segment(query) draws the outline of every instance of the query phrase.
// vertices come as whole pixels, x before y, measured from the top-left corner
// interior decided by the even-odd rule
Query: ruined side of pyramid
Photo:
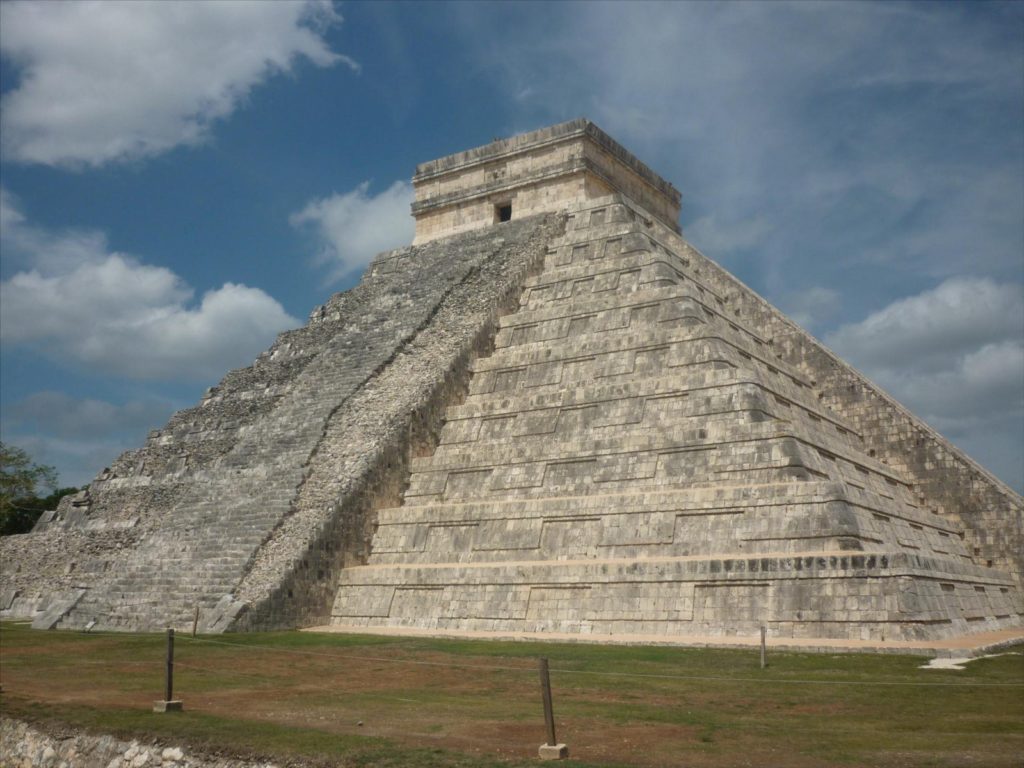
[[[308,326],[283,336],[252,368],[233,372],[195,408],[182,412],[29,535],[3,540],[3,613],[34,617],[36,626],[148,629],[197,623],[208,631],[322,624],[368,629],[583,635],[596,639],[753,635],[766,624],[774,636],[869,640],[932,640],[1022,626],[1023,500],[680,237],[678,192],[590,122],[577,120],[433,161],[416,169],[415,245],[378,256],[359,286],[315,311]]]

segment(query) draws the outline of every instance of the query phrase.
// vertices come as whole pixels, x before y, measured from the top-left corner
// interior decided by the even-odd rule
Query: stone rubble
[[[0,768],[278,768],[275,764],[264,761],[253,761],[206,755],[196,750],[176,746],[170,747],[136,741],[124,741],[108,735],[96,735],[65,727],[48,728],[5,717],[0,719]]]

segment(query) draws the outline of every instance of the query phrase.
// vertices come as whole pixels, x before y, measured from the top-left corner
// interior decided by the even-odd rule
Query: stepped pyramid
[[[415,175],[417,233],[413,246],[377,256],[360,286],[315,310],[307,327],[285,335],[249,369],[233,372],[197,408],[179,415],[18,546],[21,579],[6,585],[0,609],[34,615],[38,626],[144,629],[199,620],[207,631],[331,623],[341,628],[659,639],[756,634],[763,623],[780,637],[870,640],[932,640],[1022,626],[1022,500],[684,240],[678,231],[680,193],[590,122],[579,119],[422,164]],[[83,566],[34,588],[25,572],[48,573],[56,550],[74,553]]]

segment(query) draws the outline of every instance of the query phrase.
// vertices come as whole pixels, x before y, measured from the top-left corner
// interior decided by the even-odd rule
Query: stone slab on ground
[[[541,760],[560,760],[569,758],[569,751],[567,745],[561,743],[554,745],[544,744],[539,747],[538,755]]]

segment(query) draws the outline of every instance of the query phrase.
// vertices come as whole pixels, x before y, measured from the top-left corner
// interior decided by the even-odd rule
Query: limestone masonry
[[[377,256],[358,287],[332,297],[303,328],[285,333],[249,368],[233,371],[195,407],[179,413],[27,534],[1,540],[0,616],[31,617],[39,628],[189,629],[197,612],[201,630],[220,631],[331,624],[349,628],[576,634],[594,639],[644,635],[685,642],[688,636],[754,635],[766,623],[775,637],[887,640],[937,639],[1022,626],[1023,500],[679,236],[679,193],[590,122],[576,120],[420,165],[414,178],[415,245]]]
[[[520,218],[543,212],[557,212],[579,202],[621,192],[677,233],[681,194],[591,122],[580,119],[518,136],[419,165],[414,176],[416,231],[414,244],[502,222],[503,214]]]

